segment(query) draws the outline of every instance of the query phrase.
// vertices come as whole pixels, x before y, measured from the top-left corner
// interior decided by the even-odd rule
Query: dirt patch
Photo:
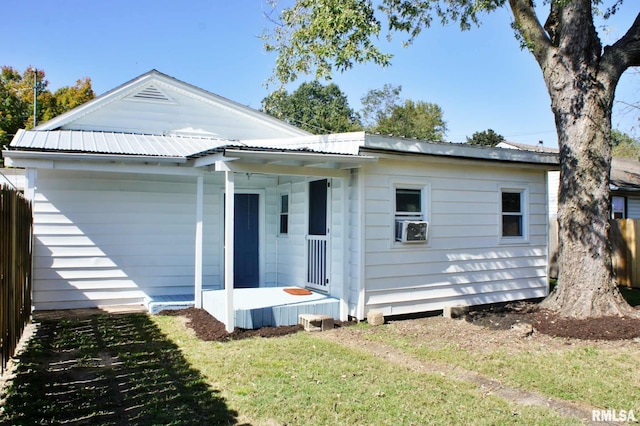
[[[614,317],[604,317],[580,320],[559,318],[551,312],[541,310],[534,315],[534,326],[539,332],[558,337],[567,337],[585,340],[628,340],[640,337],[640,319],[636,318]]]
[[[614,317],[603,317],[580,320],[574,319],[561,318],[552,312],[539,308],[538,303],[526,302],[511,303],[479,307],[472,310],[465,315],[465,320],[473,324],[495,330],[504,330],[513,329],[524,324],[532,325],[532,332],[539,332],[550,336],[588,340],[628,340],[640,337],[640,319],[636,318]]]
[[[206,311],[202,309],[192,308],[160,311],[160,315],[179,316],[185,316],[188,320],[187,326],[193,330],[198,338],[205,341],[222,341],[237,340],[254,337],[262,337],[266,338],[277,337],[295,333],[303,330],[303,325],[296,325],[272,327],[264,327],[254,330],[237,328],[231,333],[227,332],[224,324]],[[335,327],[341,327],[356,323],[335,321]]]

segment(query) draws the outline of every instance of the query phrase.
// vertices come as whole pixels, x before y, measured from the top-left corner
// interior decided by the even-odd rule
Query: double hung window
[[[523,239],[527,239],[527,194],[525,189],[509,189],[503,188],[500,195],[501,207],[501,236],[504,240]]]

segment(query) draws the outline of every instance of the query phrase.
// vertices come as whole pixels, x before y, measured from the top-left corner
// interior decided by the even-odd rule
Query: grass
[[[522,424],[572,424],[569,420],[545,408],[516,405],[488,394],[478,387],[434,374],[415,373],[372,356],[325,340],[313,334],[303,333],[272,339],[251,339],[221,343],[199,341],[183,324],[180,317],[122,315],[42,322],[21,356],[16,375],[6,390],[0,420],[2,424],[22,425],[45,424],[156,424],[179,425],[204,424],[301,425]]]
[[[564,348],[551,350],[543,346],[531,346],[526,349],[518,349],[511,346],[505,349],[502,345],[493,350],[485,346],[469,346],[462,348],[446,338],[430,338],[427,345],[422,339],[410,338],[400,332],[399,334],[392,323],[388,327],[373,328],[367,332],[367,338],[389,344],[406,352],[426,362],[436,362],[457,366],[495,378],[513,387],[540,393],[547,396],[566,400],[581,401],[595,407],[640,410],[640,360],[637,356],[637,349],[622,347],[618,345],[610,346],[580,345],[576,347],[569,345]]]
[[[453,424],[571,424],[566,418],[562,418],[547,409],[512,405],[497,397],[488,395],[475,386],[431,374],[419,374],[385,362],[372,356],[332,343],[308,333],[300,333],[276,339],[252,339],[228,342],[223,344],[197,341],[170,317],[153,318],[163,331],[178,340],[185,358],[201,372],[215,388],[219,389],[232,410],[241,413],[242,419],[254,424],[323,425],[364,424],[368,425]]]
[[[58,424],[146,425],[151,424],[183,425],[198,424],[229,424],[234,422],[237,413],[230,411],[219,393],[209,387],[199,372],[188,364],[175,344],[168,339],[145,314],[122,316],[98,316],[75,320],[55,320],[42,322],[22,353],[14,377],[5,392],[0,419],[0,424],[21,425]]]

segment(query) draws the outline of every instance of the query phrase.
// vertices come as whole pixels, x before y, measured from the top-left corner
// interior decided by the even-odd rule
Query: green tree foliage
[[[419,101],[415,102],[411,100],[401,101],[400,96],[401,86],[394,86],[390,84],[385,84],[382,89],[373,89],[361,98],[363,120],[367,131],[375,133],[396,135],[397,136],[435,141],[443,141],[447,129],[442,110],[437,104]]]
[[[474,132],[472,137],[467,137],[466,143],[474,145],[479,145],[495,147],[497,145],[501,142],[505,141],[505,138],[491,129],[480,132]]]
[[[365,129],[372,131],[379,122],[391,116],[393,109],[399,105],[400,101],[400,93],[403,86],[394,86],[390,84],[385,84],[382,89],[371,89],[361,99],[361,103],[363,107],[361,111],[362,119]]]
[[[280,21],[265,38],[265,49],[278,52],[275,69],[275,77],[284,82],[292,81],[301,73],[314,73],[317,78],[329,78],[332,72],[350,69],[357,63],[371,62],[384,66],[390,65],[391,56],[375,46],[385,21],[390,34],[397,32],[407,34],[406,45],[434,22],[445,24],[455,21],[463,31],[479,24],[481,15],[505,6],[512,12],[514,33],[524,48],[528,49],[538,64],[547,88],[556,124],[560,154],[561,181],[558,208],[558,225],[560,242],[558,285],[543,305],[563,316],[581,318],[615,315],[638,315],[623,299],[616,286],[609,240],[611,211],[608,179],[611,161],[611,115],[616,87],[626,69],[640,66],[640,12],[623,36],[609,46],[603,46],[593,17],[600,14],[605,18],[616,12],[624,0],[608,0],[609,9],[602,11],[605,0],[547,0],[536,6],[532,0],[379,0],[376,7],[371,0],[296,0],[279,14]]]
[[[272,93],[262,100],[262,110],[270,115],[315,134],[343,132],[356,130],[361,128],[358,117],[349,106],[346,96],[335,83],[324,86],[317,81],[303,83],[294,91],[290,94],[281,89]]]
[[[77,81],[75,86],[63,87],[52,93],[47,88],[49,83],[46,79],[45,72],[29,67],[22,74],[16,69],[9,66],[3,66],[0,75],[0,149],[7,145],[18,130],[22,128],[29,129],[34,127],[34,86],[36,86],[36,124],[46,121],[94,98],[95,95],[91,87],[91,81],[88,77]]]
[[[54,102],[50,109],[45,111],[43,118],[47,120],[52,118],[85,103],[95,97],[95,94],[91,85],[91,79],[87,77],[77,80],[75,86],[66,86],[60,88],[53,93]]]
[[[446,124],[443,118],[443,111],[437,104],[418,101],[406,100],[403,105],[395,106],[392,110],[390,116],[384,117],[378,122],[373,131],[383,134],[389,134],[397,136],[415,138],[432,141],[443,141],[447,129]]]
[[[625,158],[640,159],[640,142],[627,134],[618,130],[612,130],[612,157]]]

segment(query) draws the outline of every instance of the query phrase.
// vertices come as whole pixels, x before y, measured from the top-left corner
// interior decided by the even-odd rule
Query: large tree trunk
[[[559,274],[557,288],[542,304],[565,317],[584,318],[617,315],[636,315],[635,311],[625,302],[617,288],[613,271],[609,221],[611,214],[609,186],[611,158],[610,134],[611,130],[611,113],[615,89],[621,73],[637,58],[623,56],[627,49],[636,50],[638,19],[634,25],[634,30],[622,39],[617,46],[603,50],[594,25],[590,0],[551,1],[550,15],[543,28],[538,21],[532,3],[528,0],[509,0],[518,30],[539,64],[550,96],[557,129],[561,165],[558,219],[559,231]]]
[[[610,224],[611,210],[609,184],[611,157],[610,134],[611,112],[611,102],[605,90],[585,81],[575,81],[576,75],[560,77],[556,74],[555,87],[564,87],[552,97],[552,107],[555,114],[559,140],[561,169],[558,217],[559,233],[559,272],[557,288],[542,305],[557,312],[562,316],[580,318],[608,316],[633,315],[635,311],[625,302],[617,288],[612,267],[612,252],[610,238]]]

